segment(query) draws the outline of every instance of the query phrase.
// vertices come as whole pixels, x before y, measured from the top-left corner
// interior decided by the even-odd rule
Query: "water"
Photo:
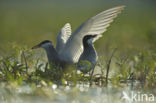
[[[102,87],[96,86],[89,87],[89,85],[82,85],[78,84],[77,86],[73,87],[68,86],[64,87],[62,86],[56,87],[58,86],[54,85],[50,87],[42,87],[38,86],[38,87],[33,86],[25,85],[18,87],[12,87],[16,84],[10,84],[13,86],[8,86],[10,85],[5,86],[5,84],[1,83],[0,90],[0,103],[122,103],[140,103],[141,100],[141,103],[155,103],[154,101],[152,102],[150,101],[153,94],[155,100],[156,96],[155,98],[156,91],[149,91],[151,92],[141,89],[133,89],[129,86],[123,87],[118,88],[110,86],[106,87]],[[142,95],[146,95],[148,97],[146,98],[144,97],[142,101],[141,97]],[[131,99],[134,94],[136,95],[136,97],[132,99]]]
[[[55,44],[56,40],[56,36],[61,27],[67,22],[71,22],[73,31],[77,27],[84,21],[102,11],[118,5],[126,5],[125,9],[114,22],[108,31],[104,35],[104,37],[99,40],[94,44],[98,52],[99,56],[104,55],[110,54],[109,47],[118,47],[119,52],[123,57],[124,50],[133,51],[133,52],[126,52],[125,56],[131,55],[136,49],[142,51],[146,48],[150,48],[154,49],[155,47],[156,34],[155,30],[156,26],[155,0],[95,0],[85,0],[74,1],[70,0],[62,2],[63,1],[55,0],[46,2],[42,1],[18,1],[20,0],[12,1],[1,1],[0,2],[0,55],[0,59],[5,55],[9,54],[13,51],[10,47],[17,43],[20,46],[26,45],[29,48],[43,40],[48,39],[52,40]],[[44,86],[38,85],[32,85],[24,84],[20,86],[13,82],[9,83],[4,83],[0,82],[0,103],[65,103],[153,103],[148,99],[153,100],[149,97],[152,95],[156,96],[156,90],[145,89],[140,82],[136,81],[133,83],[123,83],[119,86],[115,84],[109,84],[107,88],[106,87],[94,86],[90,87],[88,83],[84,84],[86,85],[79,84],[75,87],[71,86],[58,86],[54,85],[54,84],[50,87],[43,83]],[[115,66],[111,65],[110,77],[112,73],[125,72],[119,69]],[[155,60],[151,59],[153,61],[145,64],[149,64],[149,68],[155,68]],[[130,97],[133,93],[137,94],[137,101],[132,101]],[[41,51],[39,49],[36,57],[42,56],[38,59],[43,59],[43,55],[40,55]],[[130,98],[122,99],[123,95],[126,95]],[[127,66],[123,67],[125,71],[129,71],[126,67],[130,65],[125,65]],[[143,101],[141,101],[141,96],[145,94]],[[143,70],[142,66],[138,68]],[[145,57],[149,57],[149,55],[145,55]],[[148,77],[147,80],[151,83]]]

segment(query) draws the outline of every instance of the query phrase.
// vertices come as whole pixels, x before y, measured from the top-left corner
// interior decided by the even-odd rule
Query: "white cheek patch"
[[[49,43],[42,44],[41,48],[42,46],[44,48],[52,45],[53,44],[49,42]]]

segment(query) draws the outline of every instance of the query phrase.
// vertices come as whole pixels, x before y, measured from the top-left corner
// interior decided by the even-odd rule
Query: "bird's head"
[[[52,46],[52,42],[48,40],[45,40],[40,43],[32,47],[32,49],[41,48],[48,48],[46,47]]]
[[[94,39],[97,35],[88,35],[83,38],[83,43],[85,43],[92,44],[92,43]]]

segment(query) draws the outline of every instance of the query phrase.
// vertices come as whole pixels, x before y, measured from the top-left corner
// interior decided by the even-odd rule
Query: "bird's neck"
[[[91,42],[90,44],[86,41],[88,40],[83,40],[83,44],[84,48],[93,47],[93,44]]]
[[[45,48],[43,49],[45,49],[47,54],[48,60],[50,63],[58,64],[59,62],[59,56],[57,52],[53,46],[51,45],[50,45]]]
[[[83,40],[84,51],[82,52],[86,55],[88,55],[91,54],[96,56],[96,53],[94,47],[92,43],[88,43],[87,41]],[[90,54],[88,54],[88,53],[89,53]]]
[[[94,48],[93,44],[87,44],[89,43],[85,44],[83,53],[89,56],[89,57],[92,56],[96,56],[95,48]],[[89,55],[90,54],[92,55]]]
[[[79,61],[83,60],[87,60],[91,62],[98,60],[97,59],[97,55],[94,47],[93,44],[85,43],[83,44],[84,48],[83,53],[81,55]]]

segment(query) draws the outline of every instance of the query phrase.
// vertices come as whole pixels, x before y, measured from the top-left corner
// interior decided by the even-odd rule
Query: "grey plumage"
[[[68,39],[71,35],[71,31],[72,33],[71,29],[71,25],[68,23],[67,22],[64,26],[63,28],[62,26],[62,28],[59,32],[57,36],[56,50],[58,53],[64,48],[64,46],[66,43]]]
[[[56,64],[60,64],[61,63],[58,53],[53,46],[49,46],[45,48],[47,54],[48,60],[49,61],[52,63]]]
[[[92,42],[93,42],[93,39],[97,36],[95,35],[88,35],[84,37],[83,40],[83,45],[84,49],[79,59],[78,65],[78,69],[83,72],[85,73],[89,71],[94,68],[97,62],[98,58],[96,51]],[[86,62],[83,63],[83,61],[87,61],[91,64],[84,63]],[[89,68],[87,69],[86,69],[88,66],[89,64]]]
[[[83,37],[85,37],[87,35],[92,35],[97,34],[99,38],[100,36],[101,38],[101,34],[105,32],[107,28],[113,20],[117,15],[118,14],[119,14],[124,7],[125,6],[120,6],[110,9],[107,10],[102,12],[91,18],[85,22],[80,25],[72,34],[67,41],[64,47],[60,52],[61,57],[63,58],[60,58],[64,61],[71,63],[77,63],[81,54],[83,51],[83,45],[82,41]]]
[[[45,49],[47,56],[49,62],[57,65],[61,63],[58,53],[52,44],[52,42],[48,40],[46,40],[37,45],[31,48],[33,49],[41,47]]]
[[[74,64],[84,60],[88,61],[91,65],[90,69],[94,68],[97,61],[98,56],[97,55],[94,47],[92,43],[93,43],[102,36],[102,33],[104,33],[108,27],[115,17],[117,17],[117,13],[118,15],[124,7],[125,6],[117,6],[119,7],[115,7],[102,12],[91,18],[85,22],[80,25],[72,34],[71,31],[71,27],[69,23],[65,24],[65,25],[60,31],[58,34],[57,39],[56,50],[53,46],[52,43],[46,43],[38,46],[38,47],[42,47],[46,50],[49,62],[52,62],[56,64],[58,63],[61,64]],[[89,36],[93,36],[95,35],[97,36],[92,38],[92,37],[85,40],[83,39]],[[90,41],[92,42],[87,42]]]

